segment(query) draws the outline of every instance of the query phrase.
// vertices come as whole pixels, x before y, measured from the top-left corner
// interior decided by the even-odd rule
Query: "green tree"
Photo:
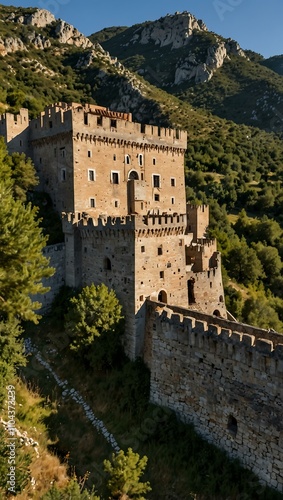
[[[13,183],[13,187],[14,197],[22,201],[26,201],[26,195],[27,191],[34,188],[38,183],[38,181],[32,161],[23,154],[13,153],[10,158],[11,158],[11,175]]]
[[[247,286],[250,284],[255,284],[259,278],[264,276],[262,265],[254,249],[249,247],[243,237],[240,242],[234,245],[229,251],[226,256],[224,260],[224,264],[227,270],[230,277],[240,283],[242,283]]]
[[[6,186],[12,187],[12,193],[14,198],[24,202],[26,198],[27,191],[34,188],[38,183],[38,179],[32,161],[23,154],[15,153],[9,155],[5,146],[3,136],[0,139],[0,181],[4,182]]]
[[[272,219],[269,219],[265,214],[261,219],[256,228],[257,236],[257,241],[265,242],[267,246],[268,245],[275,246],[280,239],[282,235],[282,230],[278,222]]]
[[[273,306],[271,298],[265,296],[264,291],[258,292],[252,292],[251,295],[245,302],[242,313],[243,313],[243,318],[246,323],[257,326],[261,328],[267,329],[271,328],[277,331],[282,331],[283,325],[279,318],[278,314],[276,310]]]
[[[20,327],[20,320],[38,321],[36,310],[40,307],[40,303],[32,301],[32,295],[49,290],[42,285],[42,278],[51,276],[54,270],[48,267],[49,261],[42,255],[42,250],[46,243],[36,220],[36,209],[32,208],[30,204],[24,205],[19,199],[15,199],[15,187],[21,185],[21,198],[24,198],[24,192],[30,181],[25,184],[20,179],[20,170],[24,176],[24,158],[15,156],[13,161],[9,156],[1,140],[0,145],[0,381],[0,401],[3,397],[5,384],[13,379],[15,367],[26,364],[23,354],[23,346],[18,339],[22,331]],[[28,169],[32,169],[32,165],[28,162]],[[17,172],[13,180],[13,173]]]
[[[83,350],[92,344],[96,338],[104,334],[115,334],[122,319],[122,307],[119,302],[114,291],[108,289],[106,285],[102,284],[96,286],[94,284],[84,287],[79,295],[70,299],[70,307],[66,316],[66,320],[65,324],[67,331],[73,335],[73,340],[71,344],[71,348],[76,351]]]
[[[134,499],[141,500],[145,500],[144,494],[152,490],[151,489],[149,482],[140,482],[140,478],[147,464],[147,457],[145,456],[141,458],[138,453],[134,453],[130,447],[126,454],[121,449],[116,455],[112,453],[112,461],[106,460],[104,462],[104,468],[106,472],[110,477],[107,484],[110,492],[113,499],[124,500],[130,500]]]
[[[265,274],[265,278],[264,282],[268,285],[271,285],[278,276],[280,275],[283,265],[277,248],[270,246],[266,246],[259,242],[253,246],[257,254],[257,255],[261,262]]]
[[[42,255],[42,250],[46,243],[46,239],[43,237],[37,221],[35,221],[36,213],[36,209],[29,204],[25,206],[18,200],[14,200],[10,187],[6,187],[4,183],[0,181],[0,197],[1,201],[0,206],[0,318],[5,319],[16,318],[37,322],[37,315],[35,311],[40,307],[40,303],[33,301],[31,296],[40,293],[44,293],[49,290],[42,285],[42,278],[51,276],[54,270],[48,266],[48,260]]]

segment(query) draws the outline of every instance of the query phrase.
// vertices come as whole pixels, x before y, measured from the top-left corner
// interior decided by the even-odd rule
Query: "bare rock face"
[[[184,81],[194,79],[196,83],[203,83],[210,80],[215,72],[218,68],[222,67],[224,61],[227,56],[227,51],[224,42],[209,47],[207,54],[206,61],[201,63],[196,61],[195,57],[191,55],[183,61],[180,67],[177,68],[175,74],[175,79],[174,84],[178,85],[184,82]]]
[[[1,37],[0,40],[0,55],[5,56],[9,53],[12,53],[17,51],[20,50],[20,51],[27,50],[20,38],[12,37],[7,37],[4,41]]]
[[[43,28],[52,23],[56,20],[53,14],[48,11],[49,10],[41,9],[37,9],[36,11],[31,14],[20,15],[16,15],[16,13],[11,13],[7,19],[7,21],[12,22],[14,22],[22,24],[35,26]]]
[[[29,40],[37,49],[42,50],[51,46],[51,41],[47,38],[44,36],[40,34],[37,34],[34,32],[28,36]]]
[[[40,27],[45,27],[50,24],[54,22],[56,20],[53,14],[47,10],[43,9],[38,9],[37,11],[32,14],[28,15],[25,16],[24,20],[24,24]]]
[[[83,49],[88,48],[93,46],[92,42],[75,28],[69,24],[64,21],[60,20],[56,27],[56,34],[61,44],[62,43],[73,45],[83,48]]]
[[[246,57],[244,52],[240,47],[238,43],[230,39],[228,42],[219,42],[208,48],[206,58],[204,62],[197,61],[194,54],[192,54],[185,58],[180,65],[176,68],[174,84],[179,85],[185,81],[194,79],[196,84],[209,81],[217,70],[223,66],[225,59],[229,59],[229,54],[237,55],[241,57]]]
[[[182,47],[188,43],[192,35],[194,30],[199,30],[207,31],[207,27],[201,20],[197,20],[193,15],[187,12],[177,13],[173,15],[167,15],[166,17],[162,18],[155,22],[150,24],[134,35],[132,42],[138,42],[144,45],[153,42],[161,47],[171,45],[172,50]]]

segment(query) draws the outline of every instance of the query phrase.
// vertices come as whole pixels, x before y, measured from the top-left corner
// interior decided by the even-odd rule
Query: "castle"
[[[67,285],[74,287],[103,282],[109,287],[114,289],[125,311],[126,325],[125,350],[131,358],[142,355],[145,329],[145,302],[147,297],[156,298],[162,302],[196,309],[215,315],[226,317],[221,271],[220,255],[217,251],[216,242],[205,238],[206,229],[208,225],[208,207],[202,206],[197,207],[187,206],[185,198],[184,156],[187,145],[187,132],[132,122],[131,114],[115,112],[95,105],[85,105],[60,103],[49,107],[36,119],[29,121],[27,110],[22,109],[19,115],[6,114],[0,118],[0,134],[4,135],[10,152],[16,151],[25,153],[32,158],[40,181],[39,188],[49,194],[57,211],[66,215],[62,218],[65,237],[65,281]]]
[[[142,356],[151,370],[151,401],[173,409],[183,420],[194,423],[197,430],[209,441],[223,448],[230,456],[238,458],[258,475],[262,481],[283,492],[283,418],[283,339],[282,335],[230,321],[225,307],[220,258],[215,241],[207,238],[208,207],[185,205],[184,158],[188,137],[184,131],[134,123],[130,114],[113,112],[99,106],[61,103],[49,107],[36,119],[29,121],[27,110],[22,109],[18,115],[6,114],[1,117],[0,134],[4,136],[10,152],[24,152],[33,159],[40,181],[40,189],[49,194],[55,207],[63,216],[65,243],[46,250],[57,270],[52,282],[53,289],[64,281],[73,288],[102,282],[114,289],[124,308],[126,320],[125,350],[130,357]]]

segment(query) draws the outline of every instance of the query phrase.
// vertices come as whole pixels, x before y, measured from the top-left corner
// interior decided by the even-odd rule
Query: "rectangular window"
[[[90,198],[90,206],[91,208],[95,208],[95,198]]]
[[[160,201],[160,195],[159,194],[155,194],[154,197],[154,201]]]
[[[62,182],[66,181],[66,169],[64,168],[62,169],[61,170],[61,181],[64,181]]]
[[[90,150],[88,150],[88,158],[91,158],[92,156],[92,151]]]
[[[115,208],[118,208],[119,206],[119,201],[117,200],[115,200],[114,204]]]
[[[66,150],[65,152],[65,147],[61,148],[60,149],[60,154],[62,158],[65,158]]]
[[[86,112],[84,115],[84,124],[87,125],[88,125],[88,115]]]
[[[102,126],[103,124],[103,120],[102,116],[98,116],[97,119],[97,124],[98,126]]]
[[[111,119],[110,122],[110,127],[113,128],[117,128],[117,120],[113,119]]]
[[[164,279],[164,271],[160,271],[160,278],[163,279]]]
[[[91,169],[89,169],[88,172],[88,180],[91,181],[95,181],[96,179],[95,170]]]
[[[152,161],[153,165],[156,165],[156,158],[153,158]]]
[[[175,199],[173,196],[171,199],[171,204],[174,205],[175,203]]]
[[[153,175],[153,187],[158,188],[160,188],[160,175]]]
[[[162,247],[158,247],[158,255],[162,255],[163,254]]]
[[[116,172],[112,171],[111,174],[111,182],[114,184],[119,184],[119,172]]]
[[[141,246],[141,252],[144,253],[145,251],[145,246]]]
[[[176,179],[175,178],[171,178],[171,187],[175,187],[176,185]]]

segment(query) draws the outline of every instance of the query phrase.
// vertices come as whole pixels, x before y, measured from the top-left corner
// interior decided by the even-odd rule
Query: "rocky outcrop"
[[[232,55],[237,55],[242,57],[247,58],[244,51],[241,48],[238,42],[230,38],[226,41],[225,45],[227,52],[228,53]]]
[[[108,62],[109,63],[114,64],[117,60],[117,58],[114,58],[110,56],[108,52],[107,52],[102,48],[100,44],[96,43],[93,46],[92,50],[83,53],[76,64],[76,68],[87,68],[93,64],[93,63],[99,59],[100,61],[104,60]]]
[[[183,60],[181,64],[176,69],[175,74],[174,85],[181,85],[184,81],[193,80],[197,84],[206,82],[210,80],[217,69],[222,68],[225,59],[229,59],[229,54],[233,55],[237,55],[242,57],[246,57],[244,52],[240,47],[238,43],[230,39],[226,42],[218,42],[214,45],[208,48],[206,58],[204,62],[197,61],[195,54],[191,54]]]
[[[42,50],[51,46],[51,41],[47,38],[44,36],[40,34],[36,34],[35,31],[28,36],[29,41],[37,48],[37,49]]]
[[[22,24],[35,26],[43,28],[52,23],[56,20],[53,14],[47,10],[43,9],[38,9],[31,13],[27,13],[23,15],[17,15],[15,12],[11,13],[7,19],[8,22],[16,22]]]
[[[193,15],[187,12],[179,13],[177,12],[173,15],[168,15],[153,23],[149,23],[147,26],[138,29],[131,41],[133,43],[138,42],[142,44],[154,43],[162,47],[170,45],[172,49],[176,49],[182,47],[188,43],[192,35],[194,30],[203,31],[207,31],[207,27],[201,20],[197,20]]]
[[[14,37],[8,37],[3,40],[4,39],[0,38],[0,54],[1,56],[5,56],[9,53],[14,53],[12,52],[27,50],[24,44],[20,38]]]
[[[25,17],[24,24],[40,27],[44,27],[52,23],[56,20],[53,14],[47,10],[43,9],[40,9],[36,10],[33,14],[27,15]]]
[[[82,34],[73,26],[64,21],[60,20],[57,25],[55,31],[56,35],[60,42],[60,43],[72,45],[83,48],[84,49],[92,47],[92,42],[86,37]]]

